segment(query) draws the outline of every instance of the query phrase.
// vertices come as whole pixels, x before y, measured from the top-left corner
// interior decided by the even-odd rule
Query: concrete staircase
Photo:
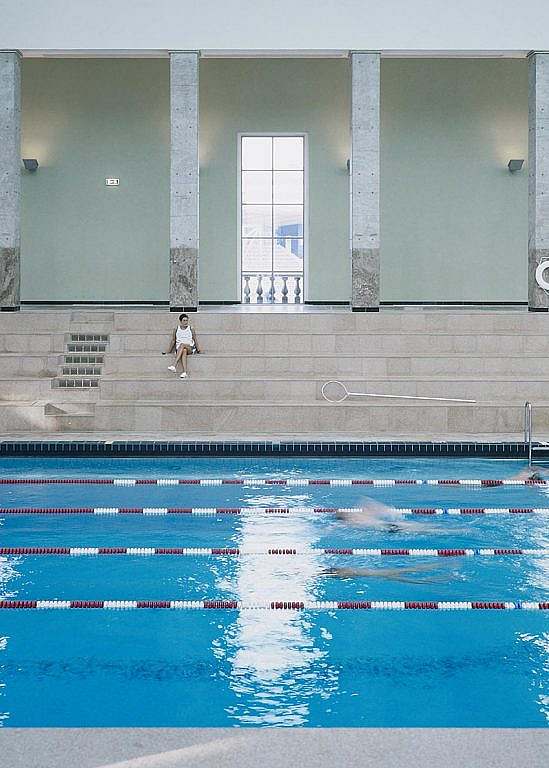
[[[189,380],[182,381],[166,369],[171,360],[161,355],[177,317],[166,311],[62,311],[46,310],[0,315],[0,432],[5,435],[68,433],[125,433],[178,437],[324,437],[358,439],[392,438],[441,439],[461,436],[476,437],[518,436],[522,432],[523,404],[528,398],[535,406],[534,425],[536,438],[549,433],[549,316],[516,311],[384,311],[376,315],[346,312],[276,313],[201,312],[192,319],[204,353],[189,359]],[[320,390],[323,381],[336,378],[355,391],[476,399],[476,405],[380,399],[350,400],[335,406],[322,401]]]

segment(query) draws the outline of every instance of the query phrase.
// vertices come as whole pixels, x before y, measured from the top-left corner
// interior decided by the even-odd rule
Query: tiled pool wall
[[[0,441],[0,456],[7,457],[34,456],[64,456],[111,457],[148,456],[163,457],[184,456],[193,457],[206,455],[231,457],[246,456],[301,456],[318,457],[322,456],[377,457],[404,457],[414,458],[427,457],[524,459],[528,457],[528,445],[523,442],[443,442],[333,441],[276,441],[264,440],[242,441],[150,441]],[[548,456],[543,456],[541,451],[537,451],[537,459],[549,458],[549,446],[547,446]],[[533,443],[534,448],[545,447],[538,443]]]

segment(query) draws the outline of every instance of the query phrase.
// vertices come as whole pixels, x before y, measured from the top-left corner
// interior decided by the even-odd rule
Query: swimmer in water
[[[413,566],[398,568],[384,568],[376,569],[353,567],[333,567],[325,569],[321,572],[322,575],[330,577],[343,579],[348,578],[375,578],[412,583],[435,583],[446,582],[449,580],[441,576],[437,578],[419,578],[407,577],[410,575],[427,571],[431,571],[441,567],[440,563],[432,564],[421,564]]]
[[[352,526],[382,530],[389,533],[408,532],[438,532],[438,530],[423,523],[409,520],[403,520],[402,516],[384,504],[367,498],[359,509],[339,509],[336,513],[336,518]]]
[[[522,470],[515,475],[508,479],[515,481],[523,482],[527,481],[538,482],[542,482],[546,481],[546,477],[543,473],[543,471],[534,470],[530,467]]]

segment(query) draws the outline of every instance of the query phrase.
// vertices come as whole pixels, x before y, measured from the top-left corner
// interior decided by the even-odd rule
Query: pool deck
[[[336,765],[345,768],[532,768],[545,768],[549,763],[549,729],[346,729],[269,728],[232,729],[228,728],[210,729],[134,729],[17,729],[0,729],[0,755],[6,768],[88,768],[173,768],[188,766],[203,768],[283,768],[297,766],[301,768],[331,768]]]
[[[448,442],[452,443],[467,442],[487,443],[524,442],[524,434],[515,432],[511,433],[464,433],[438,434],[434,437],[432,433],[368,433],[360,437],[342,433],[332,433],[318,432],[307,434],[273,433],[206,433],[164,432],[128,432],[124,431],[100,432],[12,432],[0,432],[0,442],[47,442],[84,441],[101,442],[126,441],[165,441],[169,442],[190,441],[211,442],[236,441],[243,442],[256,441],[335,442],[355,442],[360,439],[369,442],[378,441],[383,443],[396,442]],[[534,436],[536,441],[549,442],[549,434],[537,430]]]

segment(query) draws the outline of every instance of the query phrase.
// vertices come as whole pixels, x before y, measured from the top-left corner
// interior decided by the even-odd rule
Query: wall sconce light
[[[348,158],[346,162],[346,167],[349,174],[351,171],[351,160],[349,159]]]
[[[34,172],[38,169],[39,165],[39,163],[37,159],[30,159],[26,158],[28,159],[23,159],[23,163],[26,170],[30,172]]]
[[[511,159],[508,163],[508,168],[511,173],[519,171],[522,169],[524,163],[524,159]]]

